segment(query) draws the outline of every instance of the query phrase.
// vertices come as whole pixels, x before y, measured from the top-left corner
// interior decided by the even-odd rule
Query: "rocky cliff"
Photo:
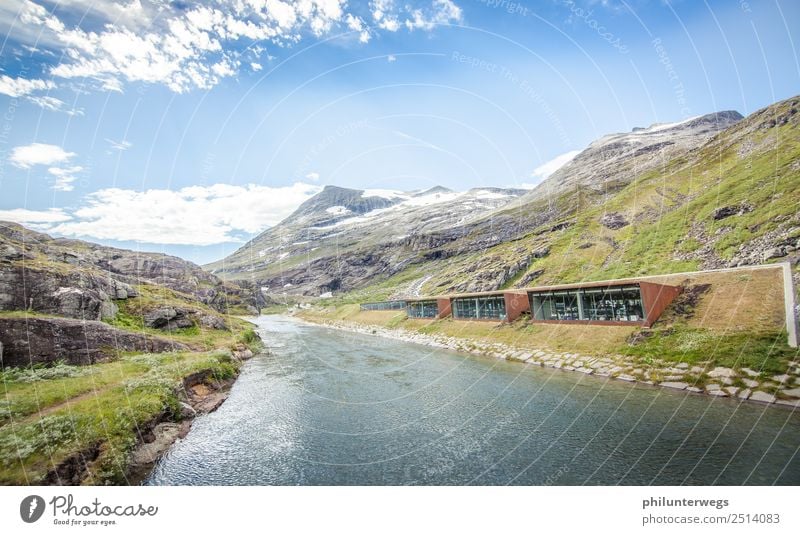
[[[0,222],[0,339],[3,365],[41,363],[62,360],[72,363],[88,363],[108,358],[120,351],[158,351],[188,348],[186,344],[159,338],[157,332],[167,333],[194,328],[224,330],[228,328],[225,315],[232,307],[234,312],[245,313],[248,305],[254,313],[252,291],[242,286],[226,283],[192,263],[171,256],[106,247],[81,241],[53,238],[12,223]]]
[[[507,207],[524,194],[526,190],[495,188],[479,188],[463,192],[455,192],[439,186],[422,191],[405,192],[385,190],[356,190],[327,186],[322,192],[308,200],[283,222],[259,235],[229,257],[205,267],[215,274],[230,280],[255,280],[265,292],[277,294],[317,295],[356,289],[376,280],[390,277],[422,262],[468,251],[477,251],[510,238],[505,228],[490,229],[490,234],[478,236],[475,240],[463,240],[471,231],[471,224],[498,207]]]

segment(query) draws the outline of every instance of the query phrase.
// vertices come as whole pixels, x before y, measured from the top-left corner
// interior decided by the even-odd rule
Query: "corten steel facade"
[[[506,311],[506,321],[513,322],[523,314],[530,312],[530,302],[526,292],[522,291],[523,292],[504,292],[505,305]]]
[[[440,319],[450,316],[457,320],[500,321],[512,322],[528,312],[533,323],[589,324],[594,325],[639,325],[650,327],[680,292],[680,287],[634,280],[630,281],[607,281],[538,287],[525,290],[482,292],[445,296],[361,304],[362,310],[405,310],[409,318],[422,319]]]
[[[451,298],[440,298],[442,297],[436,299],[437,301],[438,312],[437,319],[441,319],[450,316],[452,311],[451,302]]]
[[[595,283],[564,285],[536,288],[528,291],[533,323],[544,323],[610,325],[636,325],[651,326],[680,292],[679,287],[640,281],[623,283],[602,281]]]
[[[514,290],[407,299],[408,303],[420,301],[436,302],[437,320],[451,315],[453,301],[470,297],[503,297],[504,321],[513,321],[523,314],[530,313],[532,322],[545,323],[607,325],[641,325],[650,328],[681,291],[681,286],[672,285],[693,276],[744,271],[780,269],[783,283],[785,318],[789,346],[794,347],[800,345],[800,322],[798,317],[796,295],[792,277],[792,266],[788,263],[744,266],[712,270],[677,273],[593,282],[556,285]],[[366,303],[361,308],[367,310],[398,310],[398,302]],[[536,294],[540,297],[549,293],[552,298],[558,292],[558,300],[552,299],[547,310],[540,301],[537,311]],[[672,284],[665,284],[649,281],[669,279]],[[487,321],[496,321],[501,318],[481,318]],[[466,320],[477,318],[457,317]]]

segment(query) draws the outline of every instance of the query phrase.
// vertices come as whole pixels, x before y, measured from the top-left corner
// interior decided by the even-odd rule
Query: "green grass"
[[[57,367],[66,376],[55,378],[35,377],[43,371],[20,372],[8,370],[2,373],[6,396],[0,436],[0,484],[32,484],[39,481],[58,464],[73,455],[99,448],[99,455],[93,463],[92,477],[87,484],[125,483],[128,456],[137,441],[137,429],[164,413],[171,419],[179,418],[179,388],[182,378],[194,372],[209,370],[214,378],[221,380],[235,377],[240,363],[231,359],[229,352],[216,351],[204,353],[190,352],[127,356],[118,361],[81,368],[75,375],[66,372],[63,365]]]
[[[506,281],[503,287],[511,287],[529,273],[541,269],[545,271],[533,284],[549,284],[692,271],[703,268],[703,258],[677,259],[676,253],[691,254],[707,243],[721,260],[732,260],[741,245],[780,228],[788,231],[797,226],[793,219],[800,204],[800,171],[795,164],[800,158],[800,135],[792,122],[779,127],[750,132],[742,138],[734,129],[698,149],[666,163],[663,167],[641,174],[606,199],[584,188],[566,192],[555,198],[505,210],[501,215],[515,217],[521,212],[534,214],[543,211],[549,202],[557,209],[560,221],[572,221],[572,226],[553,232],[548,231],[557,221],[552,220],[518,238],[478,252],[459,255],[443,261],[421,262],[387,280],[372,284],[350,295],[385,297],[398,288],[399,283],[426,272],[434,275],[427,287],[429,295],[443,292],[447,287],[472,281],[483,259],[491,259],[487,267],[508,266],[539,247],[550,246],[550,254],[545,258],[534,260],[528,268]],[[623,213],[631,224],[617,230],[610,230],[600,225],[600,218],[607,212]],[[712,214],[718,207],[739,205],[749,203],[753,210],[715,221]],[[739,156],[739,148],[746,139],[759,147],[746,157]],[[447,247],[466,249],[471,235]],[[693,227],[707,236],[702,240],[687,237]],[[776,113],[785,113],[788,102],[776,105]],[[349,296],[342,296],[336,304],[350,302]],[[593,243],[591,247],[579,249],[583,243]]]
[[[207,351],[217,348],[229,348],[243,332],[252,331],[252,324],[233,315],[223,316],[209,307],[200,303],[193,298],[166,288],[146,284],[137,286],[140,296],[116,301],[119,310],[115,317],[103,321],[109,325],[129,331],[163,337],[189,344]],[[161,307],[175,307],[197,312],[197,314],[211,315],[223,317],[229,330],[210,329],[202,328],[196,322],[193,326],[168,331],[145,327],[143,318],[147,312]]]
[[[717,333],[706,330],[679,327],[674,328],[654,330],[651,335],[637,345],[619,347],[618,351],[622,354],[645,359],[660,359],[673,362],[685,362],[689,364],[708,363],[712,366],[722,366],[737,369],[746,367],[761,372],[766,376],[785,373],[791,362],[796,362],[800,357],[800,353],[797,348],[790,348],[786,343],[786,331],[755,333]]]
[[[161,415],[173,420],[179,416],[179,387],[184,376],[208,369],[216,379],[232,378],[238,371],[239,363],[231,358],[231,351],[247,347],[258,353],[261,343],[250,322],[234,317],[225,317],[229,330],[204,329],[197,325],[169,332],[143,327],[142,315],[148,310],[162,306],[177,306],[208,314],[216,313],[187,296],[162,288],[142,284],[139,297],[117,301],[120,313],[107,323],[120,329],[174,339],[200,349],[195,352],[166,353],[149,355],[120,354],[115,361],[87,366],[70,366],[60,363],[50,366],[4,369],[0,374],[4,394],[0,401],[0,484],[31,484],[41,481],[46,474],[71,456],[82,454],[98,457],[92,464],[90,484],[124,483],[129,454],[137,441],[137,429]],[[44,316],[23,311],[0,313],[0,317]]]

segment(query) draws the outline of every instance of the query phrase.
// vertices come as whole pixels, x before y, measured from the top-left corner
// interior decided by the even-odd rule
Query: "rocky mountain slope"
[[[377,278],[384,278],[403,271],[412,263],[445,256],[444,245],[464,238],[470,231],[474,222],[494,209],[511,205],[524,194],[525,190],[493,188],[474,189],[466,192],[454,192],[442,187],[416,192],[404,192],[385,190],[357,190],[328,186],[324,190],[304,203],[287,219],[256,237],[228,258],[205,267],[215,274],[228,279],[256,280],[258,285],[273,293],[316,295],[361,287]],[[465,246],[477,251],[490,244],[476,239]],[[499,234],[487,238],[497,244],[505,238]]]
[[[556,171],[529,194],[525,200],[532,200],[555,196],[565,192],[585,189],[601,195],[612,195],[640,175],[664,165],[675,157],[680,157],[705,142],[718,133],[741,120],[743,116],[735,111],[723,111],[672,123],[658,123],[646,128],[634,128],[631,132],[606,135],[592,143],[572,160]]]
[[[352,299],[372,299],[529,286],[533,284],[604,278],[748,264],[795,256],[798,178],[797,97],[756,112],[746,119],[734,111],[717,112],[672,124],[658,124],[624,133],[608,135],[594,142],[535,189],[527,192],[485,189],[459,194],[439,188],[428,192],[363,192],[329,186],[279,225],[262,233],[232,256],[206,267],[225,279],[247,279],[270,293],[318,295],[328,292],[349,294]]]
[[[571,185],[558,188],[546,183],[541,188],[556,195],[532,190],[513,210],[503,209],[489,216],[493,221],[511,221],[526,214],[543,214],[537,227],[522,231],[515,239],[484,251],[482,255],[452,258],[445,263],[427,265],[424,269],[433,274],[425,286],[428,294],[455,290],[463,280],[480,279],[483,273],[516,267],[505,259],[536,251],[546,251],[495,288],[654,274],[757,264],[779,260],[792,261],[797,276],[800,215],[800,97],[794,97],[758,111],[711,136],[703,132],[699,145],[679,152],[657,166],[643,166],[620,183],[605,188],[602,182],[586,183],[586,166],[601,169],[605,156],[596,143],[553,177]],[[379,295],[391,282],[369,288],[364,292]],[[610,166],[621,165],[614,157]]]
[[[88,363],[111,357],[118,351],[144,350],[189,349],[193,345],[160,336],[189,329],[228,330],[228,321],[225,315],[231,310],[245,313],[248,305],[253,304],[252,291],[237,285],[226,283],[192,263],[171,256],[106,247],[77,240],[59,239],[27,229],[15,223],[0,222],[0,355],[5,366],[62,360],[74,363]]]

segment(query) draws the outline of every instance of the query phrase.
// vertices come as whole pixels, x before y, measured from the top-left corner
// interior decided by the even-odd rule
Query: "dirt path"
[[[61,409],[91,398],[92,397],[103,393],[119,385],[121,383],[113,383],[83,393],[68,399],[46,407],[38,411],[25,416],[12,422],[18,425],[23,425],[45,417]]]

